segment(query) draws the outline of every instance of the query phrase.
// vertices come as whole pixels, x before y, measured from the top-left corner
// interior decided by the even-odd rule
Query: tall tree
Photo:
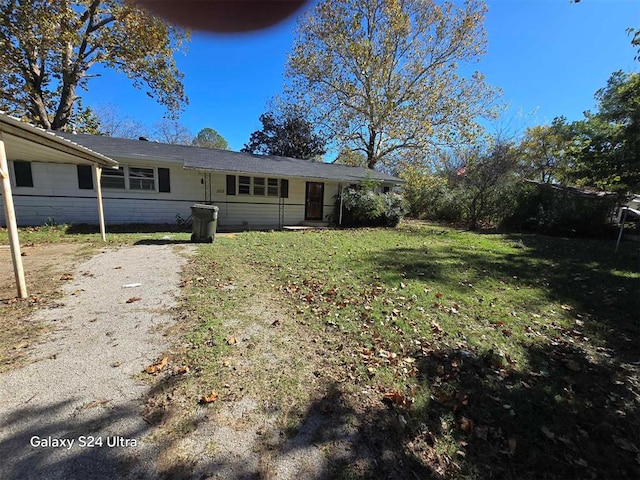
[[[400,151],[417,150],[427,153],[433,145],[462,144],[473,139],[481,129],[477,121],[479,116],[491,113],[496,92],[486,84],[482,75],[476,72],[469,78],[463,78],[458,65],[475,61],[484,53],[486,41],[483,23],[486,6],[482,0],[466,0],[461,8],[456,7],[453,1],[417,0],[323,0],[300,21],[296,40],[288,64],[289,89],[296,103],[306,105],[318,121],[333,135],[339,147],[348,147],[366,154],[369,169]]]
[[[577,184],[626,193],[636,192],[640,190],[640,74],[618,71],[611,75],[606,86],[597,91],[595,97],[598,103],[597,113],[585,112],[585,119],[572,124],[574,138],[573,171],[574,178]]]
[[[266,155],[275,155],[303,159],[312,159],[323,155],[326,151],[325,147],[326,143],[322,137],[314,132],[313,125],[293,110],[278,115],[272,112],[268,112],[260,116],[260,121],[264,127],[260,130],[256,131],[251,134],[249,142],[241,150],[245,152]]]
[[[197,135],[192,141],[192,145],[200,147],[218,149],[229,149],[228,143],[216,130],[207,127],[200,130]]]
[[[184,31],[148,14],[130,2],[119,0],[3,0],[0,4],[0,108],[12,114],[29,120],[47,129],[63,129],[69,122],[80,89],[86,89],[90,78],[99,74],[92,73],[92,67],[100,65],[125,74],[136,88],[145,88],[147,94],[175,113],[187,102],[181,81],[183,76],[177,69],[173,57],[188,36]]]
[[[187,127],[175,120],[169,119],[163,119],[153,124],[153,134],[156,140],[162,143],[181,145],[191,145],[192,143],[193,136]]]

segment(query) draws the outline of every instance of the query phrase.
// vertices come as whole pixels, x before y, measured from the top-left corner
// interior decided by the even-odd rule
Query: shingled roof
[[[385,173],[363,168],[269,155],[256,155],[247,153],[180,145],[165,144],[161,143],[82,134],[61,133],[60,135],[72,140],[79,144],[113,158],[121,160],[156,160],[181,163],[185,169],[212,172],[221,172],[278,177],[294,177],[331,180],[345,182],[357,182],[366,178],[370,178],[397,184],[406,183],[400,179]]]

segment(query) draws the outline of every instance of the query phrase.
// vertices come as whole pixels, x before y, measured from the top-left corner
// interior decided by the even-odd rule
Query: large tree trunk
[[[67,125],[70,119],[76,98],[75,93],[76,84],[66,83],[66,81],[62,89],[59,105],[52,123],[51,124],[50,129],[55,130],[61,130]]]

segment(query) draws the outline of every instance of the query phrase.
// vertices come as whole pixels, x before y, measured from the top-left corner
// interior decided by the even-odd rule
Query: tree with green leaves
[[[367,167],[367,159],[365,155],[360,151],[355,150],[351,150],[347,148],[343,148],[339,153],[334,162],[334,163],[346,165],[350,166]]]
[[[635,193],[640,191],[640,74],[618,71],[611,75],[605,87],[595,93],[598,109],[597,113],[585,112],[585,119],[572,124],[574,147],[572,173],[575,183],[580,186],[589,186],[622,193]]]
[[[181,81],[183,76],[177,69],[173,57],[187,38],[186,32],[150,15],[130,2],[118,0],[5,0],[0,3],[0,109],[48,129],[59,130],[67,127],[79,96],[78,91],[87,88],[90,78],[99,75],[93,72],[98,65],[112,69],[127,76],[136,88],[142,88],[172,113],[178,112],[187,101]]]
[[[526,178],[544,183],[562,183],[566,181],[566,175],[570,160],[572,142],[570,128],[564,117],[555,117],[550,125],[540,125],[528,127],[518,147],[519,159],[519,173]]]
[[[322,137],[314,132],[313,125],[295,111],[291,109],[282,114],[268,112],[260,116],[260,121],[263,125],[262,129],[252,133],[249,142],[242,148],[243,152],[265,155],[275,155],[301,159],[314,159],[323,155],[326,151],[325,147],[326,143]]]
[[[292,103],[306,106],[313,119],[331,135],[338,147],[363,152],[370,168],[409,151],[417,151],[425,156],[435,147],[464,144],[476,138],[481,131],[477,118],[492,114],[496,92],[486,84],[482,75],[477,72],[468,78],[462,76],[458,66],[476,61],[485,51],[486,41],[483,23],[486,6],[482,0],[467,0],[459,7],[452,1],[437,2],[433,0],[322,0],[302,18],[298,27],[298,35],[288,62],[289,93],[293,98]]]
[[[229,148],[228,143],[216,130],[207,127],[200,130],[197,135],[192,141],[192,145],[205,148],[220,149],[225,150]]]

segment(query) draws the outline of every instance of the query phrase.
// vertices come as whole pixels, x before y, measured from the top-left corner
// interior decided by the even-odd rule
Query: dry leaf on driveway
[[[127,300],[126,301],[127,304],[134,303],[132,302],[140,301],[141,299],[141,297],[132,297]]]
[[[219,398],[219,394],[214,391],[213,390],[210,394],[201,398],[201,403],[210,403],[214,402]]]
[[[159,372],[164,369],[167,365],[168,363],[168,359],[167,357],[163,357],[160,361],[150,365],[145,368],[145,372],[149,373],[150,374],[155,374]]]

